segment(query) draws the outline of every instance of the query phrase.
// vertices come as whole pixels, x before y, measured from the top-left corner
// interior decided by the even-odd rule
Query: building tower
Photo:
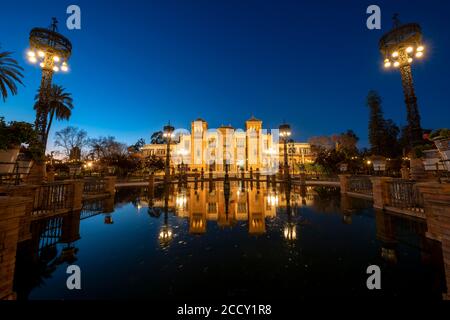
[[[260,146],[262,130],[262,121],[253,116],[248,120],[246,122],[246,147],[247,145],[246,152],[246,170],[250,170],[251,167],[254,171],[255,169],[260,168],[261,162],[261,146]]]
[[[208,129],[208,125],[206,121],[200,118],[199,118],[191,123],[191,163],[190,167],[193,169],[201,170],[201,168],[206,169],[206,161],[205,156],[206,144],[206,140],[205,136]]]

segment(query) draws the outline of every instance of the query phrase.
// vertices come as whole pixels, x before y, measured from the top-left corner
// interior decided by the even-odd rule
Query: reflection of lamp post
[[[166,183],[169,179],[170,175],[170,146],[173,135],[174,127],[170,125],[170,122],[168,125],[164,126],[163,133],[163,137],[166,139],[167,143],[166,157],[165,168],[165,181]]]
[[[186,208],[187,200],[186,191],[184,190],[177,194],[176,199],[176,207],[181,210],[183,210]]]
[[[268,203],[271,207],[277,207],[278,205],[278,197],[276,193],[277,192],[270,192],[267,197]]]
[[[164,224],[161,229],[159,235],[159,240],[162,246],[166,246],[171,241],[173,237],[173,233],[171,228],[169,225],[165,224]]]
[[[292,220],[291,203],[290,205],[291,191],[289,183],[286,187],[285,192],[286,202],[287,222],[283,230],[283,234],[286,240],[290,242],[296,240],[296,225]]]
[[[30,47],[27,53],[29,63],[38,64],[42,69],[42,74],[39,95],[39,106],[36,110],[36,114],[35,127],[40,139],[41,147],[45,151],[47,140],[47,120],[49,111],[48,100],[52,83],[53,74],[60,71],[67,72],[68,68],[67,62],[71,55],[72,45],[70,41],[65,37],[57,32],[57,21],[54,17],[50,29],[42,28],[35,28],[31,30],[29,38]]]
[[[286,240],[291,241],[296,240],[296,226],[294,223],[290,222],[289,222],[285,225],[284,229],[283,234]]]
[[[384,58],[384,68],[399,68],[401,75],[403,88],[407,110],[407,122],[408,120],[407,132],[410,145],[416,144],[422,140],[422,131],[420,121],[420,117],[417,104],[417,99],[415,95],[412,75],[411,64],[415,58],[421,59],[424,54],[424,47],[422,43],[422,34],[420,25],[416,23],[411,23],[400,25],[397,13],[394,17],[394,28],[383,36],[379,42],[379,48]]]
[[[285,180],[289,180],[290,177],[289,172],[288,156],[287,143],[288,139],[291,135],[291,130],[290,125],[286,124],[283,124],[279,126],[279,132],[280,136],[283,141],[284,145],[284,176]]]
[[[163,226],[162,226],[158,237],[160,242],[160,246],[164,247],[168,246],[173,237],[173,232],[168,222],[168,218],[169,198],[169,187],[166,183],[164,189],[164,221]]]

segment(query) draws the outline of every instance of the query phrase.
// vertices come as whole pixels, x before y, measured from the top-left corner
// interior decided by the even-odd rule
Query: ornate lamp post
[[[290,125],[286,124],[283,124],[279,126],[279,133],[284,145],[284,178],[286,181],[290,179],[289,171],[288,156],[287,143],[288,139],[291,135],[291,130]]]
[[[164,126],[163,131],[163,137],[166,139],[167,143],[166,157],[165,168],[165,182],[167,182],[170,176],[170,146],[173,135],[174,129],[174,127],[170,125],[170,122],[168,125]]]
[[[416,144],[422,140],[422,132],[419,113],[416,96],[414,90],[411,65],[416,58],[419,59],[423,57],[425,48],[422,42],[422,34],[420,25],[416,23],[400,24],[397,13],[394,17],[394,28],[382,37],[379,42],[379,48],[384,58],[384,66],[387,70],[392,67],[400,70],[406,107],[407,107],[408,135],[410,146]]]
[[[35,126],[44,150],[45,151],[47,139],[46,132],[48,112],[48,98],[52,83],[53,74],[60,71],[65,72],[69,71],[68,63],[72,50],[72,44],[67,38],[57,32],[57,22],[56,18],[52,18],[52,23],[49,29],[43,28],[35,28],[31,30],[29,38],[30,47],[27,53],[28,61],[33,64],[38,64],[42,70],[42,74],[39,95],[39,107],[36,111],[36,115]]]

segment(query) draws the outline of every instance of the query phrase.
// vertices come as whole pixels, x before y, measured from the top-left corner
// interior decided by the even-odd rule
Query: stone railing
[[[84,184],[83,193],[88,194],[96,194],[105,192],[105,188],[106,184],[104,179],[102,178],[87,178],[85,179],[84,180]]]
[[[358,193],[368,195],[372,195],[373,193],[372,187],[372,183],[369,176],[349,176],[348,181],[347,192]]]
[[[57,182],[55,183],[45,184],[37,187],[35,192],[33,204],[32,214],[37,215],[50,212],[54,212],[60,210],[68,209],[72,208],[73,194],[74,188],[73,184],[65,182]]]
[[[387,182],[388,186],[388,197],[386,205],[393,207],[416,212],[424,212],[423,196],[419,191],[415,181],[398,179],[394,179]]]
[[[83,193],[86,195],[101,195],[105,194],[114,195],[115,191],[116,177],[114,176],[108,176],[101,178],[88,178],[84,179],[84,184]]]

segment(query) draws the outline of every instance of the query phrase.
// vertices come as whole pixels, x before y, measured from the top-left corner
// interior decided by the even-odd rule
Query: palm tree
[[[21,78],[23,78],[23,74],[20,72],[24,70],[23,69],[16,60],[10,57],[13,52],[0,52],[0,93],[4,102],[8,96],[8,88],[12,95],[17,95],[17,87],[16,83],[19,83],[23,85]]]
[[[46,144],[51,127],[53,119],[56,117],[57,120],[68,120],[71,115],[71,111],[73,108],[73,99],[70,93],[64,91],[66,89],[59,85],[54,84],[51,88],[49,94],[47,104],[48,102],[48,123],[44,134],[44,138],[43,142]],[[39,91],[35,98],[35,103],[34,108],[35,110],[41,107],[39,100]]]
[[[165,142],[162,131],[156,131],[158,132],[154,132],[151,136],[151,144],[164,144]]]

